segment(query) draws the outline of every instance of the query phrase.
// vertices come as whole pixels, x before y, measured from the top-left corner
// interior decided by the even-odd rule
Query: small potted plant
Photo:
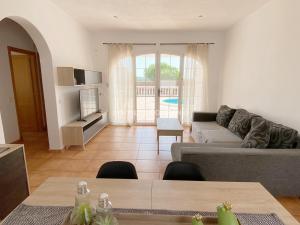
[[[239,225],[237,218],[232,211],[231,212],[232,207],[231,203],[227,202],[226,202],[221,205],[217,207],[218,225]]]

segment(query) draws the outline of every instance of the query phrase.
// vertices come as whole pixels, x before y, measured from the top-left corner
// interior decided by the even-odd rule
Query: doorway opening
[[[8,54],[11,72],[11,76],[12,80],[18,123],[21,141],[25,138],[29,137],[34,137],[39,138],[43,136],[47,137],[47,126],[45,109],[44,96],[42,85],[42,80],[40,62],[38,53],[36,52],[26,50],[12,47],[8,46]]]
[[[175,118],[180,119],[181,101],[181,95],[180,95],[182,75],[182,56],[174,54],[154,53],[138,55],[135,58],[136,102],[136,114],[135,123],[139,125],[154,125],[157,118]]]

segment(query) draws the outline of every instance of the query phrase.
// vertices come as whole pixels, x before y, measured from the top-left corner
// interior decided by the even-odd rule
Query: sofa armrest
[[[202,174],[208,181],[223,181],[246,182],[259,182],[270,191],[273,195],[290,196],[300,196],[300,153],[299,149],[290,149],[286,150],[282,149],[253,149],[207,146],[202,145],[199,147],[185,147],[181,148],[181,159],[184,161],[195,163],[199,166]]]
[[[194,112],[193,115],[193,122],[207,122],[216,121],[216,119],[217,113],[203,112]]]

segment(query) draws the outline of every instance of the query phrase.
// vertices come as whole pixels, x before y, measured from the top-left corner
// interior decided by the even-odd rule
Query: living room
[[[98,181],[118,208],[131,208],[178,210],[213,212],[217,202],[231,201],[236,213],[275,213],[284,224],[296,224],[300,220],[298,132],[300,128],[299,111],[296,102],[299,67],[298,63],[300,30],[295,24],[299,19],[300,2],[296,0],[260,0],[239,2],[231,0],[175,2],[167,0],[150,2],[138,1],[72,1],[45,0],[9,1],[3,0],[0,9],[0,128],[0,144],[6,152],[0,153],[1,164],[6,167],[4,158],[14,152],[24,152],[24,170],[19,172],[29,179],[18,179],[28,188],[22,189],[18,204],[30,195],[26,202],[33,202],[40,197],[40,205],[56,205],[64,200],[49,201],[40,194],[56,182],[74,183],[73,189],[79,180],[87,180],[93,192],[104,191],[94,187]],[[139,183],[146,193],[148,189],[154,204],[148,207],[148,196],[140,196],[143,200],[124,192],[135,200],[126,207],[118,197],[120,193],[104,180],[95,178],[101,166],[110,161],[125,161],[134,166]],[[180,193],[182,184],[187,189],[206,192],[205,185],[217,191],[211,199],[195,195],[195,199],[206,202],[203,206],[182,201],[182,206],[173,206],[180,203],[166,204],[157,197],[155,202],[155,193],[163,198],[163,189],[175,188]],[[204,181],[169,183],[164,182],[168,166],[172,161],[189,162],[196,166]],[[18,82],[17,60],[26,56],[33,75],[27,74],[32,81],[34,105],[26,101],[24,92],[28,79]],[[271,124],[283,124],[282,128],[275,125],[285,138],[280,145],[275,146],[275,133],[271,144],[272,134]],[[262,145],[262,133],[255,134],[261,138],[253,144],[255,123],[265,127],[265,139]],[[255,187],[260,198],[253,196],[248,206],[244,206],[246,196],[252,195]],[[247,131],[236,128],[247,117]],[[74,192],[62,205],[68,206],[75,196]],[[121,181],[119,185],[133,189],[137,188]],[[220,180],[225,190],[217,192]],[[16,207],[15,203],[10,206],[9,212]],[[162,192],[157,191],[154,186],[161,187]],[[248,182],[259,182],[259,186]],[[164,200],[172,203],[170,198]]]

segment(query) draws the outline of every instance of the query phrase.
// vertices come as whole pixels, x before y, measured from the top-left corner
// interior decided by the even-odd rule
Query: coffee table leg
[[[183,132],[181,135],[181,144],[183,141]]]

